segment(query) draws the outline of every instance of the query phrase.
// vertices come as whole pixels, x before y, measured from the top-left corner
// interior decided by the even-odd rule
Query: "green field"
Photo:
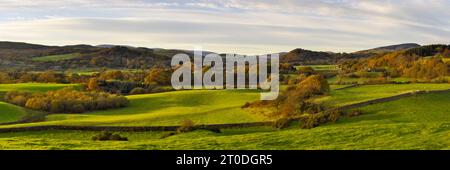
[[[0,149],[450,149],[450,109],[447,105],[450,101],[450,93],[443,94],[423,94],[390,102],[377,104],[363,107],[363,115],[351,118],[343,118],[336,123],[325,124],[313,129],[300,129],[297,124],[283,130],[276,130],[269,127],[236,128],[222,129],[222,133],[215,133],[208,131],[196,131],[160,139],[165,132],[117,132],[130,140],[126,142],[111,141],[103,142],[90,141],[91,137],[99,132],[81,131],[55,131],[0,133]],[[162,93],[127,96],[131,102],[128,108],[91,112],[83,114],[52,114],[46,117],[45,121],[41,122],[0,126],[0,128],[42,125],[90,125],[103,126],[107,125],[128,126],[163,125],[179,125],[180,121],[190,119],[199,124],[211,124],[253,122],[267,120],[262,116],[240,108],[245,102],[259,100],[259,91],[245,90],[187,90]],[[332,90],[329,96],[316,97],[315,101],[331,106],[340,106],[418,90],[429,90],[450,89],[450,84],[386,84],[384,85],[368,85],[340,90]],[[38,92],[61,88],[69,85],[47,84],[20,84],[0,85],[0,91],[16,90]],[[8,110],[9,115],[0,117],[0,123],[17,120],[27,112],[22,108],[4,103],[0,103],[0,110]],[[346,86],[338,85],[331,88],[334,89]]]
[[[317,71],[330,70],[337,70],[338,68],[338,66],[336,65],[304,65],[300,66],[296,66],[296,70],[297,69],[304,67],[310,67]]]
[[[133,126],[154,125],[179,125],[182,120],[189,119],[198,124],[214,124],[231,123],[254,122],[265,120],[262,115],[250,113],[240,107],[249,101],[254,101],[259,99],[259,94],[257,91],[243,90],[236,91],[232,90],[188,90],[153,94],[136,95],[126,96],[130,100],[130,104],[127,108],[91,112],[83,114],[52,114],[47,117],[45,122],[11,125],[2,127],[36,126],[34,125],[94,125],[98,126],[105,125]]]
[[[419,90],[439,90],[450,89],[450,84],[385,84],[381,85],[367,85],[339,90],[332,90],[330,95],[316,98],[314,101],[323,103],[328,106],[342,106],[379,98],[386,97]]]
[[[0,102],[0,111],[1,109],[0,116],[0,123],[12,122],[20,120],[21,118],[27,114],[26,110],[25,109],[8,103],[2,102]]]
[[[362,84],[372,79],[377,79],[375,78],[356,78],[344,77],[342,78],[341,79],[341,83],[353,83]],[[406,82],[411,81],[414,79],[403,77],[399,77],[397,78],[393,78],[389,79],[390,81],[399,82]],[[333,84],[338,83],[339,80],[337,76],[333,77],[332,77],[328,79],[327,79],[330,84]]]
[[[0,84],[0,123],[3,123],[17,121],[19,120],[26,115],[27,115],[28,111],[25,109],[21,107],[13,105],[8,103],[2,102],[4,94],[9,91],[13,91],[38,92],[45,92],[51,90],[55,90],[70,86],[77,87],[80,85],[70,84],[56,84],[34,83],[22,83],[20,84]]]
[[[311,129],[300,129],[295,126],[284,130],[274,130],[269,127],[260,127],[237,129],[225,129],[220,133],[214,133],[207,131],[197,131],[173,136],[163,139],[159,139],[164,132],[120,132],[118,133],[129,138],[128,142],[117,142],[113,141],[103,142],[90,141],[90,138],[99,132],[56,131],[9,133],[0,133],[0,149],[339,149],[433,149],[450,149],[450,120],[448,104],[450,102],[449,93],[445,94],[426,94],[414,97],[405,98],[400,100],[363,107],[365,113],[361,116],[341,119],[337,123],[324,125]]]
[[[17,84],[0,84],[0,92],[4,92],[11,91],[15,90],[15,91],[34,92],[45,92],[51,90],[55,90],[70,86],[73,87],[78,87],[81,85],[71,84],[61,84],[43,83],[21,83]]]
[[[78,53],[71,53],[69,54],[53,55],[46,56],[40,57],[36,57],[31,60],[36,61],[45,62],[50,61],[57,61],[70,59],[75,58],[80,56],[80,54]]]

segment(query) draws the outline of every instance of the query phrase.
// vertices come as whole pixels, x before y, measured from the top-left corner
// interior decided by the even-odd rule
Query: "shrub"
[[[310,129],[318,126],[319,125],[318,120],[318,116],[309,114],[307,114],[303,116],[300,119],[300,127],[303,129]]]
[[[11,103],[16,105],[23,106],[25,105],[28,99],[27,97],[23,96],[16,96],[11,99]]]
[[[76,113],[81,113],[85,112],[85,110],[84,106],[80,104],[75,104],[77,105],[73,105],[71,109],[71,112]]]
[[[109,132],[103,132],[101,133],[96,135],[92,137],[92,140],[97,141],[106,141],[110,140],[115,141],[128,141],[128,138],[120,136],[121,135],[111,133]]]
[[[154,68],[153,69],[152,68],[146,77],[145,76],[144,83],[147,84],[168,85],[170,85],[171,81],[171,71],[170,69]]]
[[[324,116],[326,116],[327,122],[333,122],[333,123],[337,121],[340,117],[342,115],[342,111],[341,111],[338,109],[333,109],[325,111]]]
[[[65,110],[64,107],[65,107],[63,102],[59,100],[53,100],[52,102],[51,100],[50,108],[50,112],[55,113],[59,113],[64,111]]]
[[[240,107],[242,108],[246,108],[250,107],[251,104],[248,102],[247,102],[242,106]]]
[[[306,93],[311,95],[316,94],[327,94],[329,91],[330,90],[329,85],[326,79],[325,79],[320,75],[314,75],[307,77],[305,80],[301,81],[298,85],[298,89],[300,89],[304,91]]]
[[[130,94],[145,94],[147,92],[144,88],[140,87],[138,87],[134,88],[134,89],[130,91]]]
[[[25,105],[25,107],[35,110],[49,110],[48,101],[47,102],[44,98],[38,97],[34,97],[36,98],[32,98],[28,100],[27,101]]]
[[[280,129],[287,128],[292,120],[288,118],[279,118],[281,119],[276,119],[278,120],[274,121],[272,126],[277,129]]]
[[[193,121],[188,119],[184,120],[181,123],[181,125],[177,130],[178,133],[182,133],[189,132],[194,130],[194,125],[195,125]]]
[[[31,95],[30,93],[24,92],[12,91],[10,91],[6,93],[4,97],[4,100],[13,104],[23,106],[26,104],[26,100],[28,100],[28,99]],[[25,98],[25,101],[21,101],[24,100]]]
[[[82,113],[86,111],[114,108],[124,107],[128,105],[129,101],[124,96],[114,95],[102,92],[84,92],[78,91],[71,89],[60,89],[62,90],[50,91],[43,94],[38,93],[34,94],[17,92],[12,91],[7,93],[5,96],[5,100],[10,103],[18,105],[23,106],[30,109],[37,110],[46,111],[56,113]]]

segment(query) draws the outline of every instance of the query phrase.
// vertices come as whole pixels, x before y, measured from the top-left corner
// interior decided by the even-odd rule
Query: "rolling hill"
[[[311,129],[300,129],[294,125],[290,128],[282,130],[275,130],[269,127],[259,127],[222,129],[222,133],[215,133],[208,131],[196,131],[177,135],[161,139],[165,132],[117,132],[121,135],[128,137],[129,141],[124,142],[118,141],[108,141],[102,142],[92,141],[91,137],[100,132],[84,131],[55,131],[0,133],[0,149],[87,149],[91,150],[104,149],[134,149],[138,150],[147,149],[215,149],[228,149],[232,150],[241,149],[276,149],[285,150],[308,149],[334,149],[338,150],[351,149],[363,150],[377,149],[390,150],[407,149],[424,150],[422,149],[445,150],[450,149],[449,136],[450,129],[447,103],[449,102],[448,94],[426,94],[414,97],[410,97],[395,101],[363,107],[364,112],[362,116],[341,119],[337,122],[324,125]],[[386,107],[390,111],[385,111]]]
[[[64,69],[85,68],[123,68],[134,69],[149,68],[156,66],[168,67],[172,56],[179,53],[184,53],[192,56],[194,51],[186,50],[137,47],[110,45],[93,46],[84,44],[63,46],[50,46],[24,43],[20,42],[13,42],[1,41],[0,46],[0,67],[7,68],[35,70],[45,70],[56,67]],[[401,45],[386,46],[360,52],[350,53],[339,53],[315,51],[300,48],[287,52],[280,52],[280,62],[284,63],[299,64],[334,64],[342,60],[348,59],[369,57],[373,55],[373,51],[389,51],[401,49],[408,49],[413,47],[417,47],[417,44],[399,44]],[[67,56],[70,54],[79,54],[74,57],[56,57],[59,59],[45,59],[49,56]],[[204,52],[204,55],[209,54],[215,52]]]
[[[378,54],[395,51],[400,50],[405,50],[414,48],[421,47],[421,45],[414,43],[406,43],[402,44],[392,45],[380,47],[367,50],[364,50],[356,52],[354,53],[363,54]]]

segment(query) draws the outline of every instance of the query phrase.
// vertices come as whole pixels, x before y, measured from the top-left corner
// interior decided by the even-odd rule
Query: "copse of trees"
[[[280,129],[289,126],[290,122],[295,120],[299,122],[301,128],[312,128],[324,123],[333,122],[337,121],[342,116],[342,112],[338,109],[326,108],[323,105],[312,102],[311,97],[318,95],[325,95],[329,93],[330,89],[329,85],[326,80],[322,75],[318,74],[307,76],[305,74],[301,74],[295,79],[297,83],[289,85],[286,91],[285,91],[274,101],[257,102],[252,104],[246,103],[243,108],[267,106],[271,107],[275,107],[275,111],[268,115],[276,120],[273,125],[276,128]]]
[[[68,74],[53,71],[37,72],[12,71],[6,71],[4,72],[0,72],[0,84],[11,83],[27,83],[31,82],[46,83],[83,83],[87,82],[90,78],[94,76],[90,75],[81,75],[73,73],[66,73]]]
[[[376,72],[382,72],[387,77],[407,77],[428,82],[432,81],[435,82],[445,82],[445,77],[450,75],[450,63],[443,62],[443,58],[450,58],[450,45],[428,45],[430,46],[425,46],[403,51],[397,51],[372,57],[367,59],[361,59],[349,60],[341,62],[339,66],[341,69],[341,74],[349,76],[369,78],[370,74],[365,74],[363,73]]]
[[[298,84],[294,85],[290,85],[285,92],[281,94],[281,96],[277,99],[276,104],[277,110],[273,116],[278,117],[295,117],[307,113],[313,114],[322,111],[323,107],[314,103],[308,101],[306,100],[315,95],[321,95],[329,93],[330,88],[326,80],[323,76],[319,75],[312,75],[304,78],[300,74],[301,80]]]
[[[171,84],[171,77],[172,71],[171,69],[155,68],[154,68],[150,70],[150,71],[147,75],[144,80],[144,83],[150,85],[162,85],[162,86]]]
[[[0,83],[3,84],[9,83],[13,82],[11,77],[10,77],[8,73],[4,72],[0,72]]]
[[[36,93],[32,94],[27,92],[22,92],[12,91],[8,92],[5,96],[5,101],[17,105],[31,109],[36,110],[45,111],[55,113],[82,113],[87,111],[100,110],[115,108],[126,107],[129,102],[125,97],[118,95],[101,92],[84,92],[75,90],[71,88],[66,88],[59,90],[53,91],[49,91],[45,93]]]
[[[329,93],[330,89],[329,84],[323,76],[319,74],[307,76],[304,74],[300,74],[295,78],[291,81],[286,90],[282,92],[276,100],[272,101],[262,101],[251,103],[247,103],[241,108],[262,107],[270,107],[274,108],[274,112],[268,114],[269,117],[276,119],[288,119],[297,118],[302,115],[307,114],[316,114],[325,110],[322,105],[309,101],[310,98],[317,95],[324,95]]]
[[[429,81],[434,79],[443,80],[448,73],[450,71],[450,67],[449,64],[444,63],[441,59],[434,57],[432,58],[419,60],[413,63],[412,66],[404,70],[404,74],[408,77],[414,78],[417,79],[424,79]]]

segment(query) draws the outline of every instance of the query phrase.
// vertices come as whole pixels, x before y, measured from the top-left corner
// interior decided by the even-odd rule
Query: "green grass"
[[[28,114],[29,114],[28,110],[25,109],[21,107],[17,106],[4,102],[2,102],[4,94],[9,91],[14,91],[37,92],[45,92],[51,90],[55,90],[70,86],[79,87],[79,85],[73,84],[56,84],[34,83],[21,83],[19,84],[0,84],[0,123],[3,123],[17,121],[19,120]]]
[[[0,102],[0,111],[1,109],[0,116],[0,123],[3,123],[17,121],[27,114],[26,110],[25,109],[8,103],[2,102]]]
[[[100,73],[103,71],[103,68],[84,68],[82,69],[71,69],[66,71],[66,73],[72,73],[80,75],[91,75],[95,74]],[[140,69],[108,69],[108,71],[117,71],[128,72],[132,73],[144,71]]]
[[[450,93],[443,94],[423,94],[394,101],[362,107],[364,114],[360,116],[351,118],[344,118],[335,123],[326,124],[312,129],[299,129],[296,125],[284,130],[275,130],[270,127],[262,127],[223,129],[222,133],[214,133],[207,131],[198,131],[172,136],[164,139],[160,139],[164,132],[118,132],[122,135],[128,137],[130,141],[124,142],[110,141],[106,142],[90,141],[91,137],[100,132],[59,131],[0,133],[0,149],[446,149],[450,149],[450,107]],[[163,93],[127,96],[131,102],[128,108],[100,111],[83,114],[54,114],[47,117],[47,121],[42,122],[12,125],[4,125],[0,127],[15,127],[41,125],[123,125],[132,126],[155,125],[178,125],[181,120],[190,119],[198,124],[252,122],[266,120],[261,116],[239,108],[246,102],[260,99],[258,91],[244,90],[237,91],[223,90],[189,90]],[[450,84],[387,84],[385,85],[369,85],[345,89],[331,92],[330,96],[318,97],[316,101],[335,106],[344,105],[419,90],[450,89]],[[44,86],[52,84],[20,84],[18,85],[0,85],[0,89],[16,89],[28,91],[45,91],[49,89]],[[21,108],[10,105],[4,105],[0,105],[0,110],[12,109],[18,116],[11,115],[0,117],[0,122],[4,120],[11,121],[20,117]],[[332,86],[333,89],[344,86]]]
[[[259,95],[258,91],[244,90],[187,90],[185,91],[178,91],[163,93],[126,96],[130,100],[130,104],[127,108],[99,111],[81,114],[54,114],[47,116],[47,120],[43,122],[13,125],[7,127],[29,126],[40,125],[95,125],[99,126],[104,125],[135,126],[152,125],[179,125],[182,120],[189,119],[198,124],[216,124],[231,123],[254,122],[261,121],[265,119],[262,115],[255,114],[241,108],[246,102],[259,100]]]
[[[354,83],[363,84],[363,83],[372,79],[377,79],[375,78],[357,78],[343,77],[341,80],[342,83]],[[390,81],[401,82],[413,81],[412,80],[414,79],[403,77],[400,77],[396,78],[391,78]],[[330,77],[332,78],[327,79],[330,84],[338,83],[338,79],[336,75],[335,77]]]
[[[3,100],[3,97],[6,92],[10,91],[14,91],[33,92],[31,93],[38,92],[46,92],[46,91],[62,89],[62,88],[69,87],[80,88],[80,85],[76,84],[63,84],[43,83],[18,83],[16,84],[0,84],[0,101]]]
[[[225,129],[220,133],[214,133],[206,131],[197,131],[173,136],[163,139],[159,139],[163,132],[120,132],[118,133],[129,138],[128,142],[109,141],[105,142],[91,141],[91,137],[100,132],[56,131],[34,132],[0,133],[0,149],[123,149],[246,149],[283,149],[287,150],[298,149],[387,149],[391,150],[406,149],[450,149],[450,120],[448,103],[450,102],[450,93],[444,94],[427,94],[402,99],[395,101],[367,106],[363,108],[364,114],[360,116],[351,118],[344,118],[335,123],[326,124],[312,129],[300,129],[294,126],[284,130],[274,130],[269,127],[258,127],[238,129]]]
[[[339,69],[337,67],[337,65],[302,65],[300,66],[296,66],[296,69],[298,69],[302,67],[310,67],[317,71],[330,70],[335,70]]]
[[[81,85],[73,84],[62,84],[44,83],[20,83],[16,84],[0,84],[0,92],[4,92],[16,90],[15,91],[35,92],[45,92],[47,91],[60,89],[66,87],[72,86],[73,87],[78,87]]]
[[[50,61],[57,61],[70,59],[75,58],[80,56],[80,54],[78,53],[72,53],[68,54],[54,55],[40,57],[36,57],[31,60],[36,61],[43,62]]]
[[[367,85],[351,88],[340,90],[331,90],[330,95],[316,98],[314,101],[318,102],[322,102],[324,104],[328,106],[341,106],[365,101],[385,97],[387,97],[400,94],[414,91],[419,90],[435,90],[450,89],[450,84],[385,84],[381,85]]]

